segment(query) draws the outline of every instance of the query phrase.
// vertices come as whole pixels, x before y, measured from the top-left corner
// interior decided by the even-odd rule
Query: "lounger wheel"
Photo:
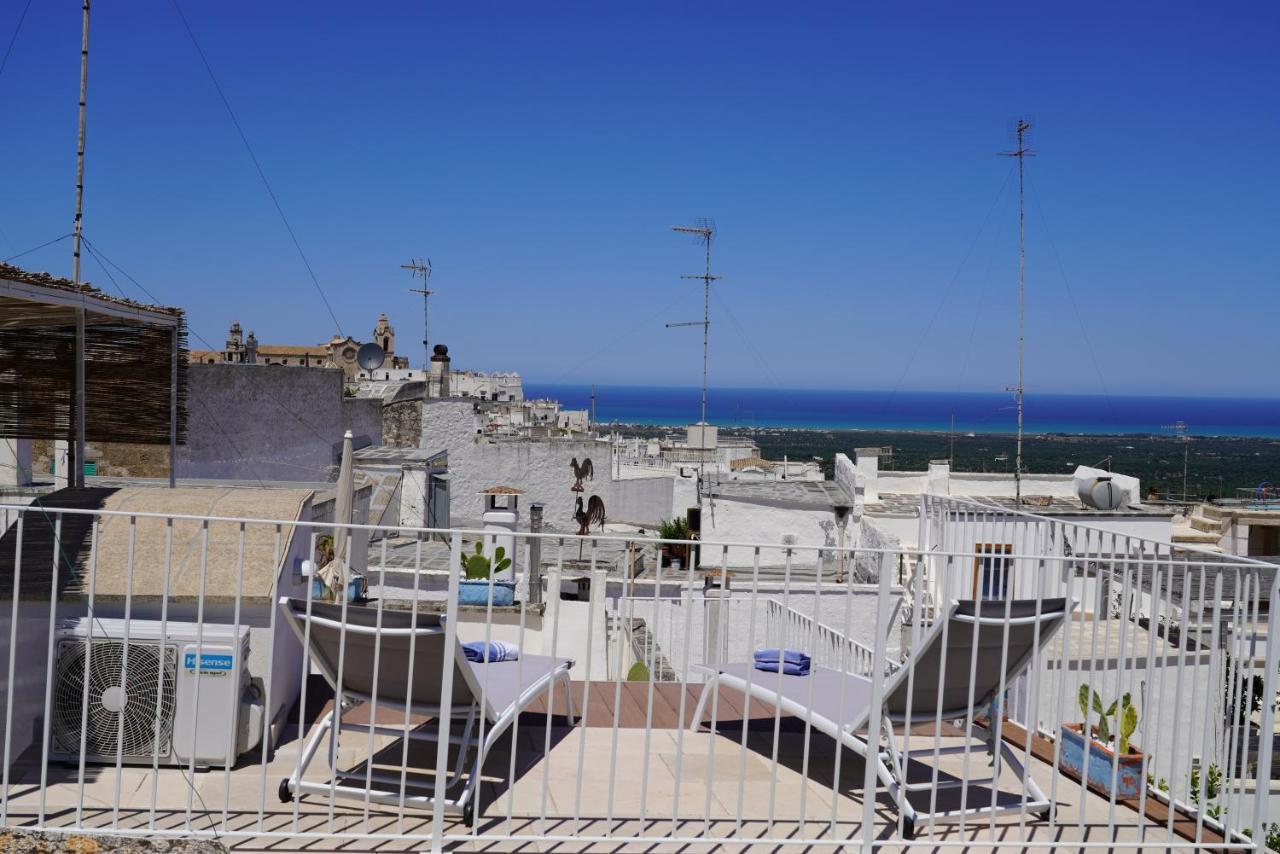
[[[280,781],[278,789],[278,796],[281,802],[286,804],[293,801],[294,797],[290,787],[288,778]]]
[[[915,821],[911,818],[908,817],[903,819],[903,824],[902,835],[905,840],[913,840],[915,837]]]
[[[476,801],[479,796],[477,792],[477,798],[473,798],[467,802],[463,809],[463,818],[465,826],[469,828],[474,826],[476,817]]]
[[[1051,804],[1036,811],[1036,812],[1043,821],[1051,821],[1053,816],[1053,805]]]

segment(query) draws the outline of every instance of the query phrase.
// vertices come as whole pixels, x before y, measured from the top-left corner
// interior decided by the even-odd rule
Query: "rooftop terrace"
[[[883,569],[871,585],[837,578],[837,550],[744,543],[702,544],[774,551],[815,568],[814,576],[776,578],[753,566],[736,572],[728,590],[721,575],[654,565],[639,584],[608,570],[653,542],[630,535],[515,535],[517,599],[513,606],[463,604],[460,574],[447,571],[481,532],[357,527],[398,559],[396,588],[376,586],[391,558],[370,565],[371,601],[328,605],[286,560],[273,593],[294,600],[266,609],[227,589],[264,563],[251,548],[219,556],[216,574],[201,556],[197,586],[150,603],[126,590],[123,604],[95,600],[95,589],[0,603],[1,672],[7,711],[0,825],[80,832],[213,836],[241,850],[420,850],[427,847],[497,850],[694,850],[757,846],[1063,849],[1210,846],[1249,849],[1277,817],[1271,791],[1274,708],[1280,653],[1260,619],[1263,586],[1280,584],[1271,566],[1124,536],[1116,553],[1095,547],[1117,536],[1053,518],[928,496],[920,505],[924,534],[919,549],[850,549]],[[125,578],[170,577],[172,558],[152,550],[171,522],[246,528],[246,544],[279,532],[285,551],[342,527],[326,523],[156,513],[141,509],[10,508],[6,519],[85,516],[98,560],[125,560]],[[156,682],[138,682],[98,656],[65,678],[63,660],[94,642],[128,648],[144,664],[147,639],[205,630],[208,644],[246,627],[249,656],[213,649],[245,673],[243,687],[207,663],[198,641],[178,647],[174,721],[196,720],[208,737],[236,736],[226,753],[172,760],[185,741],[176,728],[153,748]],[[1120,779],[1070,765],[1064,726],[1080,722],[1076,699],[1085,684],[1108,700],[1129,692],[1141,708],[1132,739],[1147,756],[1133,792],[1111,792]],[[1168,580],[1181,574],[1214,590],[1211,616],[1192,634]],[[790,677],[749,666],[757,650],[804,650],[813,673]],[[515,661],[464,662],[459,645],[501,640],[521,650]],[[974,551],[972,516],[1010,532],[1011,552]],[[126,756],[116,734],[141,722],[142,750]],[[39,577],[39,567],[16,559],[14,583]],[[1005,595],[977,603],[962,600],[973,587]],[[547,665],[559,668],[568,685],[536,678]],[[571,599],[556,595],[571,577],[585,582]],[[1220,580],[1229,573],[1249,581],[1226,591]],[[1216,768],[1212,792],[1196,768]],[[415,595],[435,578],[430,603]],[[98,634],[65,634],[74,623]]]

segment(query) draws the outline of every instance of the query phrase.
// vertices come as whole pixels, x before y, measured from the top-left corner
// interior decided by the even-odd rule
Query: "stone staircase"
[[[1214,505],[1201,503],[1186,519],[1186,523],[1173,526],[1172,542],[1192,545],[1212,550],[1221,550],[1219,545],[1228,525],[1228,521],[1223,515],[1220,509]]]

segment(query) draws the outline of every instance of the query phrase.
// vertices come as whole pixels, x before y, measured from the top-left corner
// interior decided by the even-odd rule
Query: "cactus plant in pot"
[[[512,559],[506,556],[505,548],[501,546],[495,548],[492,560],[484,554],[483,543],[477,541],[473,553],[463,552],[460,556],[463,577],[459,583],[459,605],[489,605],[491,595],[494,606],[509,606],[514,604],[514,581],[491,580],[493,574],[505,571],[512,566]]]
[[[1060,732],[1061,745],[1059,763],[1061,767],[1079,777],[1087,777],[1090,785],[1117,798],[1139,798],[1147,756],[1130,742],[1139,721],[1139,712],[1129,693],[1105,707],[1099,694],[1083,683],[1078,692],[1078,702],[1084,723],[1064,724]],[[1084,735],[1091,710],[1096,723],[1090,728],[1089,738]]]

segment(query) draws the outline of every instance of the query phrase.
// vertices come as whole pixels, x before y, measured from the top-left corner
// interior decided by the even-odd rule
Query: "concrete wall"
[[[480,441],[472,399],[430,399],[424,402],[421,447],[448,451],[450,518],[453,525],[478,523],[483,507],[478,491],[494,485],[514,486],[527,492],[521,502],[523,509],[536,500],[545,504],[545,523],[562,530],[577,530],[573,516],[575,497],[598,495],[604,500],[608,520],[652,526],[672,513],[673,489],[671,477],[612,479],[608,443],[586,440]],[[570,463],[575,458],[580,462],[590,457],[594,465],[594,478],[584,482],[584,493],[570,492],[575,480]]]
[[[212,365],[194,364],[189,367],[188,442],[179,448],[178,476],[196,478],[302,481],[330,481],[339,460],[343,432],[352,429],[356,448],[381,444],[381,400],[343,398],[343,374],[336,370],[296,370],[260,365]]]

